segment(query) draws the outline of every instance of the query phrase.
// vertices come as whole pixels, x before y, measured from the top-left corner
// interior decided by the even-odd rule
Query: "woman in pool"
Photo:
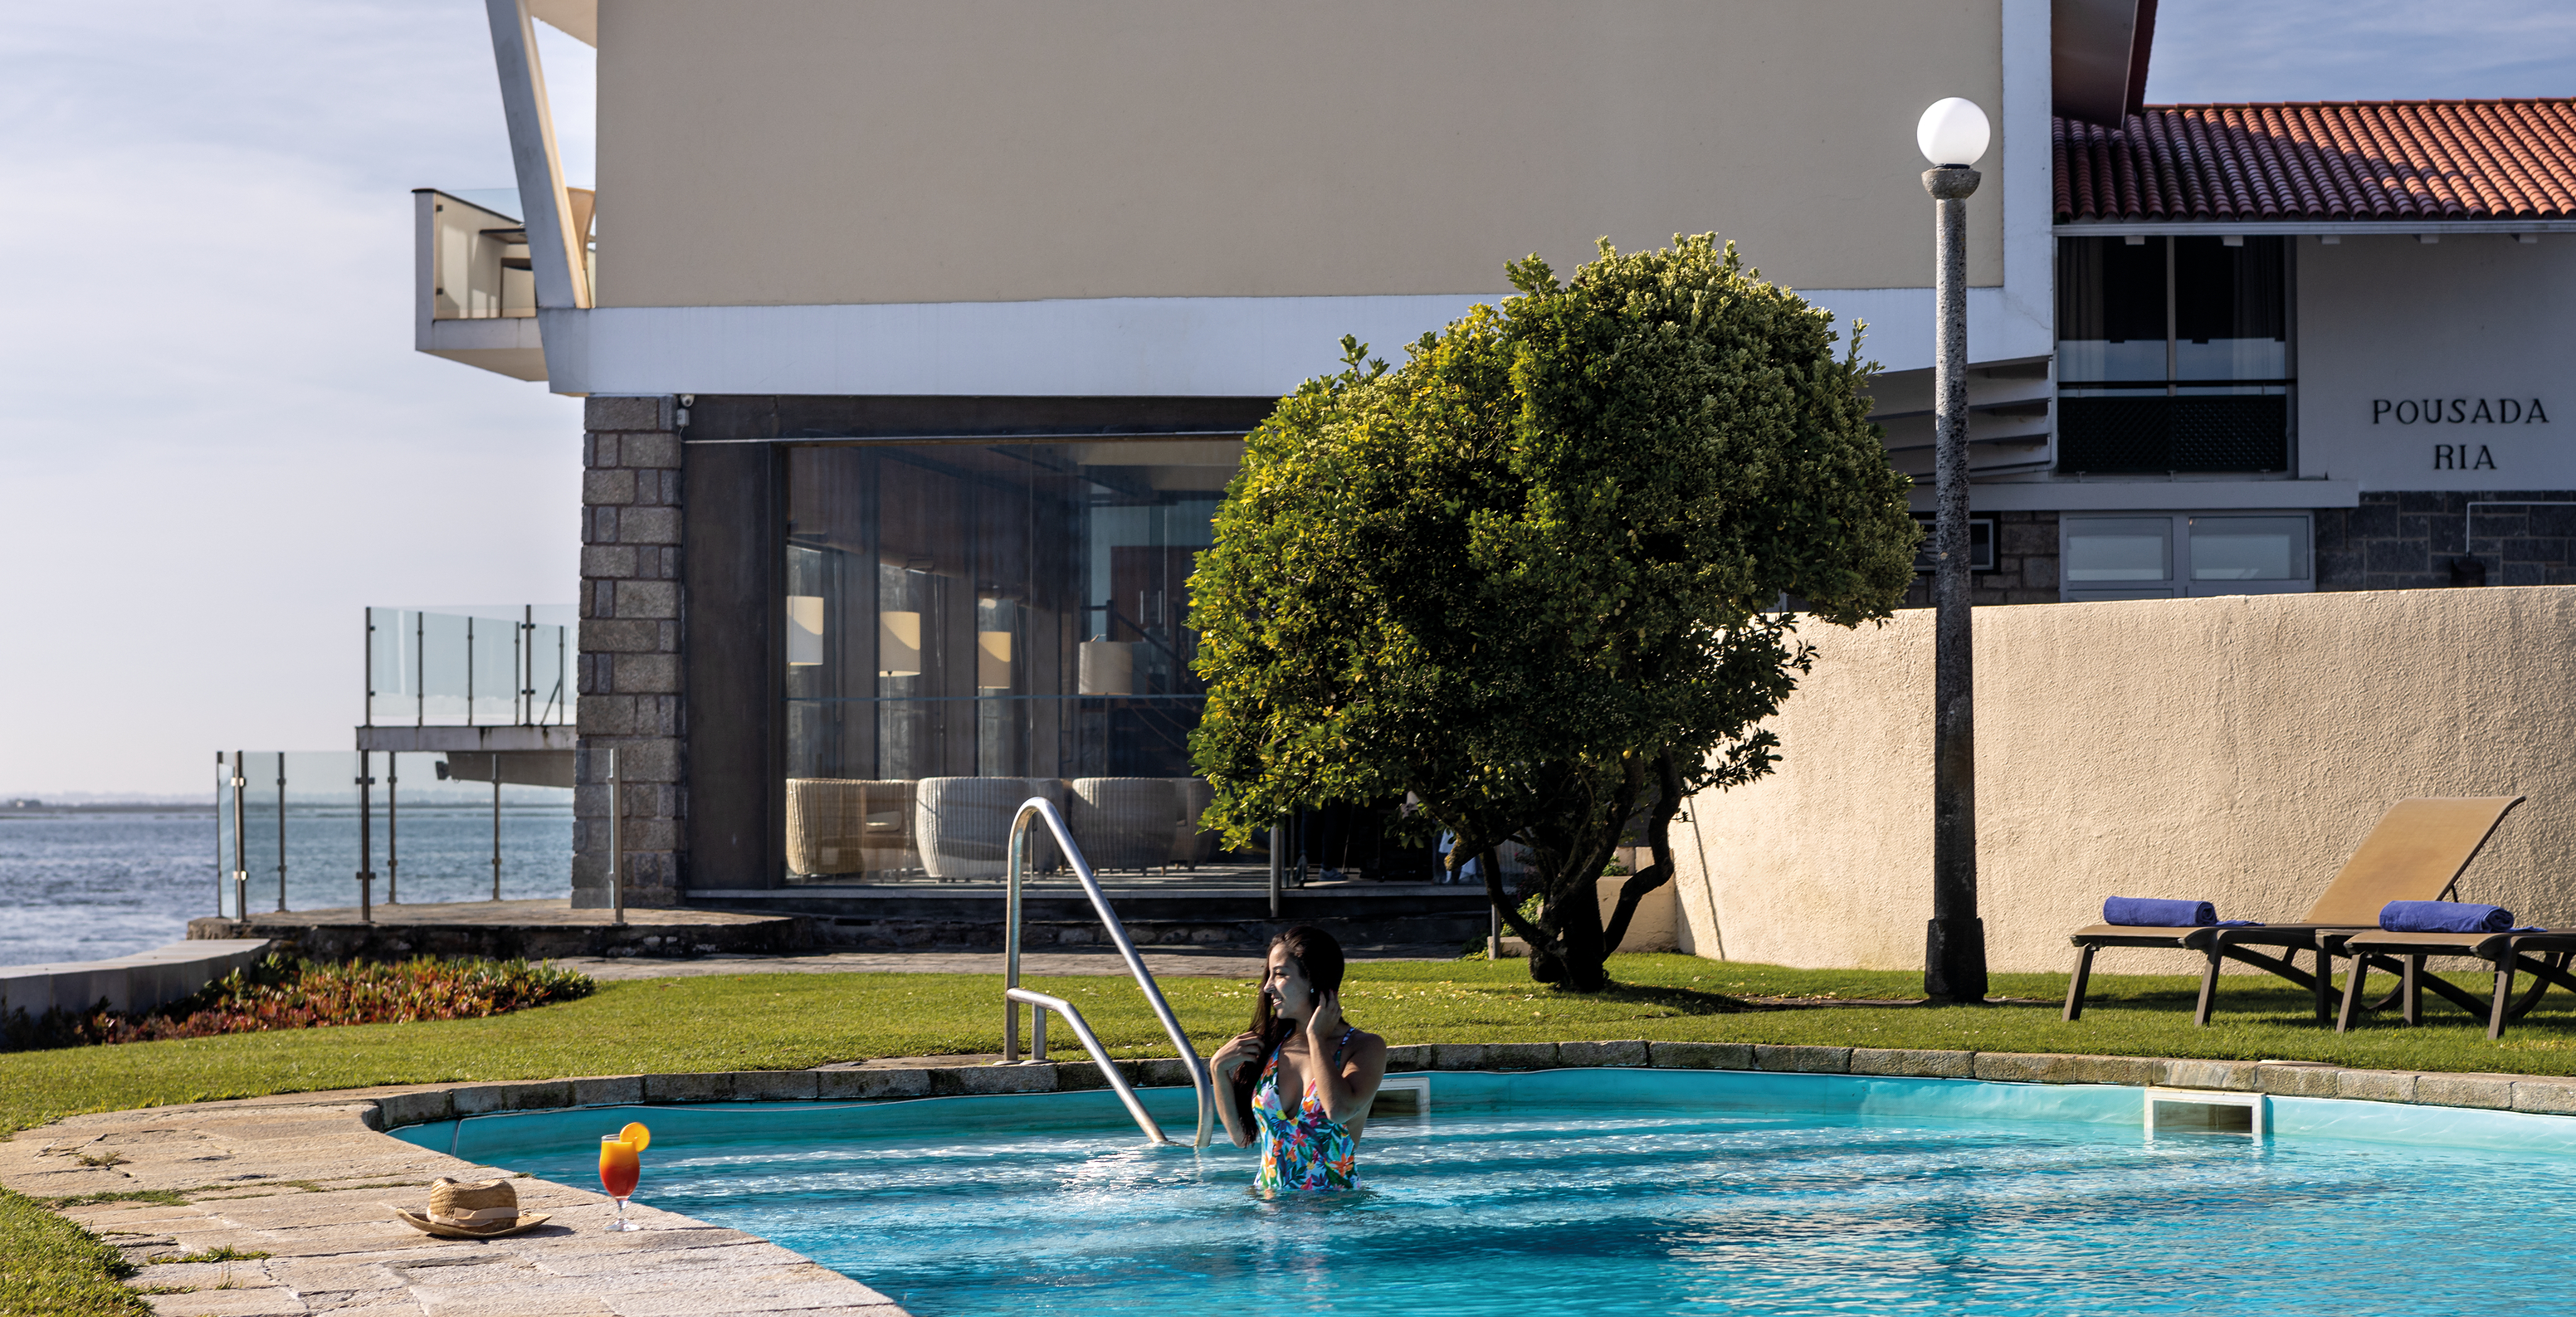
[[[1369,1108],[1385,1073],[1386,1043],[1382,1037],[1356,1029],[1343,1019],[1338,993],[1344,973],[1344,954],[1328,931],[1300,924],[1273,939],[1251,1027],[1214,1055],[1212,1069],[1229,1091],[1219,1110],[1233,1143],[1240,1148],[1259,1140],[1262,1160],[1254,1188],[1267,1197],[1285,1189],[1337,1190],[1356,1188],[1355,1151]]]

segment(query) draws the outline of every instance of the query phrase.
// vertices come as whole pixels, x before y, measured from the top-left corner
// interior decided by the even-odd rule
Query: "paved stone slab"
[[[1874,1076],[1963,1078],[1972,1077],[1974,1054],[1962,1051],[1856,1048],[1849,1055],[1849,1074]]]
[[[1650,1065],[1660,1068],[1750,1070],[1754,1068],[1752,1045],[1747,1044],[1650,1042],[1649,1047]]]
[[[1644,1040],[1635,1041],[1565,1042],[1557,1045],[1558,1063],[1563,1066],[1606,1067],[1646,1067],[1649,1063],[1649,1046]]]
[[[634,1317],[832,1311],[903,1317],[885,1296],[771,1242],[638,1203],[628,1213],[648,1229],[624,1236],[600,1230],[615,1206],[598,1193],[532,1178],[515,1179],[524,1209],[550,1213],[549,1223],[525,1234],[475,1242],[436,1239],[394,1221],[391,1206],[419,1204],[436,1175],[481,1178],[500,1173],[398,1141],[370,1128],[384,1116],[377,1103],[318,1093],[300,1100],[215,1103],[80,1116],[0,1142],[0,1186],[51,1197],[81,1153],[115,1147],[123,1159],[113,1167],[83,1168],[81,1193],[166,1188],[192,1196],[186,1205],[119,1202],[69,1209],[67,1214],[142,1264],[225,1246],[270,1256],[229,1262],[149,1264],[137,1283],[198,1286],[190,1293],[150,1297],[156,1311],[180,1317],[249,1317],[329,1311],[429,1317],[595,1313]],[[558,1081],[526,1088],[569,1102],[575,1086]],[[814,1071],[764,1080],[814,1092]]]
[[[1754,1045],[1753,1050],[1755,1067],[1764,1071],[1807,1073],[1848,1073],[1852,1047]]]

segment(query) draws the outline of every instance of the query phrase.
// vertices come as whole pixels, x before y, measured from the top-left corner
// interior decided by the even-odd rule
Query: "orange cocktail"
[[[599,1172],[604,1191],[616,1201],[617,1215],[605,1229],[612,1231],[631,1231],[643,1228],[625,1219],[626,1200],[633,1194],[640,1177],[640,1154],[649,1142],[649,1132],[639,1123],[630,1123],[618,1135],[601,1137]]]

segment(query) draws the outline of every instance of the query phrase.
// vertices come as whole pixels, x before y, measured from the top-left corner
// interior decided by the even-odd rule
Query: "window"
[[[2287,241],[2279,237],[2158,237],[2061,238],[2058,273],[2059,466],[2087,472],[2280,472],[2290,468],[2292,365]]]
[[[2163,588],[2173,580],[2171,518],[2094,518],[2066,520],[2062,575],[2067,587],[2133,590],[2150,583]]]
[[[1995,536],[1996,520],[1991,517],[1971,517],[1969,521],[1970,561],[1972,571],[1995,571]],[[1931,540],[1937,523],[1937,513],[1915,513],[1914,518],[1922,529],[1923,537],[1915,558],[1914,570],[1919,575],[1935,572],[1937,563]]]
[[[2259,513],[2144,514],[2061,517],[2061,597],[2068,602],[2310,591],[2314,588],[2310,548],[2311,520],[2307,514]]]
[[[1187,741],[1203,704],[1187,580],[1207,546],[1221,490],[1241,462],[1241,441],[1146,438],[1064,443],[848,443],[794,447],[787,455],[782,610],[786,858],[790,882],[991,880],[1002,872],[1001,836],[1018,804],[1035,794],[1058,801],[1092,863],[1102,871],[1210,862],[1216,838],[1195,828],[1209,788],[1192,774]]]

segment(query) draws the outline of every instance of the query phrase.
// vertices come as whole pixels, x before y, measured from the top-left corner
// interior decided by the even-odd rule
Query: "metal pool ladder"
[[[1189,1071],[1196,1096],[1197,1128],[1193,1148],[1206,1148],[1211,1142],[1215,1112],[1211,1077],[1118,920],[1093,871],[1052,802],[1034,796],[1018,807],[1008,835],[1008,882],[1006,912],[1005,1064],[1019,1064],[1019,1003],[1028,1003],[1032,1010],[1032,1061],[1046,1060],[1046,1011],[1062,1015],[1141,1129],[1156,1145],[1171,1143],[1114,1064],[1076,1007],[1067,1001],[1019,987],[1022,938],[1022,889],[1029,847],[1028,826],[1032,818],[1042,820],[1087,893],[1104,926]]]

